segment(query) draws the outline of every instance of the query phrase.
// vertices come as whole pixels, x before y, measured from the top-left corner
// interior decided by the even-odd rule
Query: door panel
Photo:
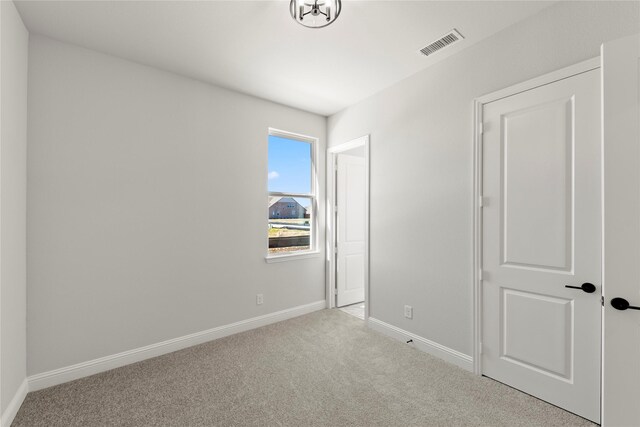
[[[571,300],[567,299],[547,296],[502,288],[502,310],[504,318],[501,340],[502,348],[501,357],[516,363],[524,367],[556,378],[571,379],[573,330],[573,305]],[[531,318],[538,320],[532,325]]]
[[[604,45],[602,51],[603,93],[604,210],[604,286],[605,300],[603,326],[603,426],[640,426],[640,310],[617,310],[611,306],[611,300],[616,297],[625,298],[632,306],[640,306],[640,35],[634,35]]]
[[[365,269],[365,227],[366,189],[365,162],[364,158],[339,153],[337,157],[337,181],[336,185],[337,197],[337,256],[336,287],[337,291],[336,305],[340,307],[364,301]]]
[[[364,260],[364,254],[358,254],[346,255],[344,260],[345,272],[345,279],[344,283],[346,291],[358,290],[363,289],[364,282],[363,280]]]
[[[573,98],[566,98],[511,113],[502,116],[503,216],[503,263],[513,265],[529,266],[533,268],[571,270],[572,191],[573,147]]]
[[[600,91],[599,70],[593,70],[483,105],[483,219],[483,283],[482,373],[596,422],[600,420],[600,386],[601,276],[600,145],[599,141]],[[579,286],[586,282],[596,284],[596,292],[588,293],[564,286]]]

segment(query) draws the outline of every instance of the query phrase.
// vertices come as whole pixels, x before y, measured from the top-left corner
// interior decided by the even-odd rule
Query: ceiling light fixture
[[[294,20],[305,27],[314,28],[320,28],[328,26],[337,19],[341,11],[341,0],[291,0],[290,5],[290,13]]]

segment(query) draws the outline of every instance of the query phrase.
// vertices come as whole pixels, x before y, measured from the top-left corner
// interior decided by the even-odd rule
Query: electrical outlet
[[[413,315],[413,310],[412,306],[406,305],[404,307],[404,314],[405,318],[412,319]]]
[[[264,300],[263,299],[263,294],[257,294],[256,297],[256,304],[259,305],[263,304]]]

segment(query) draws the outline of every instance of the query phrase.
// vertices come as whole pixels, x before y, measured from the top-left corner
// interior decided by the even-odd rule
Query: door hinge
[[[484,132],[484,124],[485,123],[481,122],[479,124],[479,134],[483,134]]]
[[[335,288],[334,290],[334,294],[337,295],[338,293],[338,288]]]
[[[483,280],[483,270],[481,269],[479,269],[478,274],[478,280],[481,281]]]
[[[481,341],[479,344],[479,354],[482,354],[483,352],[483,344]]]
[[[604,308],[605,303],[604,305],[604,296],[601,296],[601,304]]]
[[[480,208],[484,207],[484,198],[481,194],[479,197],[478,204]]]

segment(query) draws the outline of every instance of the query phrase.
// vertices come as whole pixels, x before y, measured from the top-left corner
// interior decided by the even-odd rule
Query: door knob
[[[566,288],[578,289],[582,290],[587,293],[591,293],[595,292],[596,288],[596,286],[592,284],[587,282],[588,283],[583,283],[580,287],[576,286],[565,285]]]
[[[615,309],[620,310],[632,309],[636,310],[640,310],[640,307],[634,306],[630,306],[629,302],[626,299],[618,297],[611,300],[611,304]]]

